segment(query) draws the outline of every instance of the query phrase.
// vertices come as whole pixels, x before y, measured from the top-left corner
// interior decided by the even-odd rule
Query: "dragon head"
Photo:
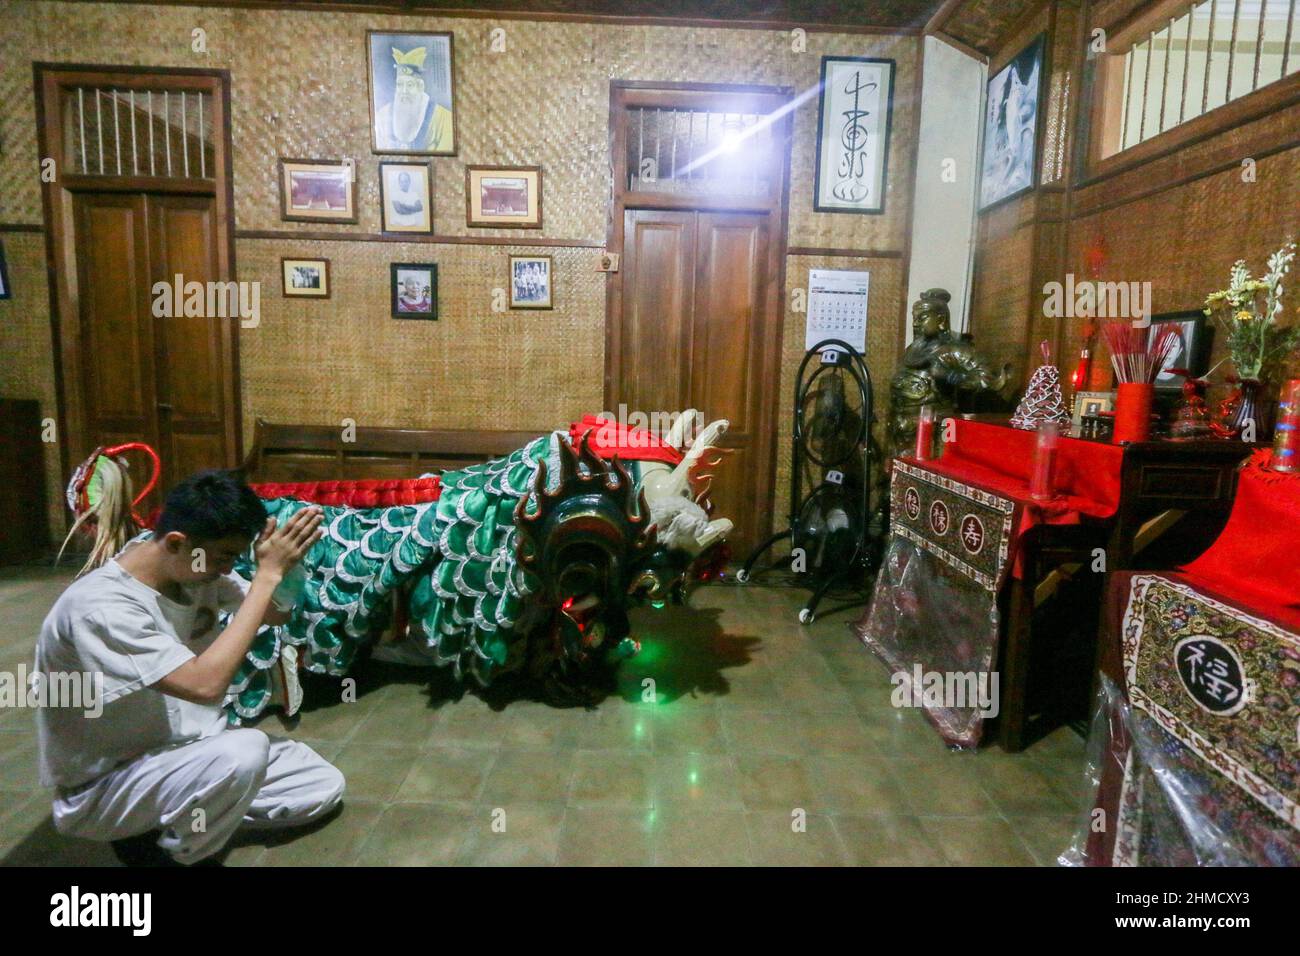
[[[723,460],[713,444],[728,425],[724,420],[705,428],[675,468],[659,462],[638,462],[640,483],[616,457],[606,462],[591,450],[588,431],[574,444],[562,436],[558,441],[558,476],[552,476],[544,461],[540,462],[531,495],[522,498],[514,511],[519,564],[539,580],[537,595],[543,605],[555,609],[547,658],[582,665],[613,650],[622,656],[636,651],[629,635],[628,608],[644,603],[682,602],[695,569],[713,553],[732,527],[730,520],[709,520],[707,495],[713,477],[705,471]],[[683,414],[665,440],[680,450],[685,430],[699,413],[693,410]]]

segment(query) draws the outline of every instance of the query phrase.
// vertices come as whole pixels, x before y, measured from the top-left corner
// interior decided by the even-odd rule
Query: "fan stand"
[[[862,356],[851,346],[839,339],[826,339],[814,346],[805,356],[797,373],[794,398],[792,469],[789,526],[766,539],[750,553],[737,575],[738,584],[748,583],[760,558],[780,541],[791,538],[794,549],[811,540],[825,545],[828,538],[818,538],[819,531],[809,520],[819,498],[847,502],[850,510],[841,509],[852,527],[852,550],[847,560],[838,560],[830,571],[810,570],[796,571],[813,593],[797,616],[801,624],[813,624],[819,603],[835,587],[845,585],[859,592],[870,570],[871,482],[871,463],[880,454],[873,446],[870,427],[874,424],[873,395],[870,375]],[[841,370],[854,389],[845,395],[857,398],[857,423],[848,418],[834,423],[840,427],[831,446],[840,449],[839,454],[816,454],[810,446],[822,423],[815,414],[805,422],[807,401],[816,379],[829,369]],[[805,469],[810,466],[821,470],[821,479],[806,496],[803,492]],[[860,464],[859,489],[845,484],[845,470]],[[844,528],[837,529],[836,544],[845,544]],[[778,567],[779,562],[763,567],[760,572]]]

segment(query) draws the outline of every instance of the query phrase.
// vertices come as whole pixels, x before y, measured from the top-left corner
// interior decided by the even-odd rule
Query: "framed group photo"
[[[892,114],[892,102],[895,62],[887,59],[827,56],[822,58],[814,189],[814,211],[879,214],[884,212],[887,165]]]
[[[471,227],[491,227],[540,229],[542,225],[542,171],[540,166],[515,167],[503,166],[471,166],[466,166],[466,189],[467,225]]]
[[[984,209],[1032,189],[1036,182],[1036,164],[1038,125],[1044,74],[1045,35],[1041,34],[988,81],[981,172],[979,209]]]
[[[393,318],[435,320],[437,316],[437,265],[428,263],[392,263],[390,269],[391,313]]]
[[[432,209],[431,166],[428,162],[380,162],[379,171],[382,217],[382,231],[390,233],[433,233]]]
[[[348,160],[279,159],[279,182],[282,219],[288,221],[357,223],[355,164]]]
[[[509,257],[510,279],[510,308],[515,309],[553,309],[552,280],[552,255],[521,256],[513,255]]]
[[[285,297],[316,298],[325,299],[330,298],[329,259],[288,258],[284,256],[281,260],[282,270],[282,292]]]
[[[372,142],[372,152],[415,155],[453,155],[457,152],[454,95],[453,38],[449,32],[392,32],[368,31],[366,35]]]

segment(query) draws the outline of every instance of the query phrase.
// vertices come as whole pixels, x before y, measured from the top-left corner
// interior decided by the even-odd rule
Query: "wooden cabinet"
[[[7,564],[39,558],[44,555],[50,544],[46,499],[44,451],[39,403],[34,400],[0,399],[0,417],[6,425],[0,429],[0,529],[0,564]]]

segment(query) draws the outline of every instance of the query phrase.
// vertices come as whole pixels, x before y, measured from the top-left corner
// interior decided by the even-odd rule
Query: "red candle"
[[[1056,457],[1058,449],[1060,425],[1056,422],[1049,421],[1038,424],[1030,487],[1031,496],[1037,500],[1050,500],[1056,496],[1054,484]]]
[[[1300,472],[1300,379],[1292,379],[1283,386],[1280,397],[1277,421],[1275,428],[1275,441],[1269,465],[1270,470],[1288,473]]]
[[[933,442],[934,416],[932,407],[927,405],[922,407],[917,427],[916,443],[914,457],[921,461],[927,461],[933,459]]]

